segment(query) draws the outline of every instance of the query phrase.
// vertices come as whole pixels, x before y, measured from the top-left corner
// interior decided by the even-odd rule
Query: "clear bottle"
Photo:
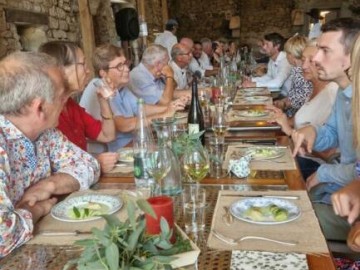
[[[191,103],[188,116],[188,128],[189,134],[193,133],[197,133],[202,131],[205,129],[204,124],[204,120],[202,111],[200,103],[198,97],[198,93],[197,78],[193,76],[192,89],[192,96]],[[203,135],[200,138],[203,145],[205,142],[205,134],[201,134]]]
[[[146,168],[146,154],[149,148],[150,150],[154,145],[154,141],[150,125],[148,127],[144,107],[144,100],[140,98],[138,101],[138,112],[135,130],[133,139],[134,159],[134,171],[135,183],[137,188],[150,188],[154,185],[154,181],[149,175]]]

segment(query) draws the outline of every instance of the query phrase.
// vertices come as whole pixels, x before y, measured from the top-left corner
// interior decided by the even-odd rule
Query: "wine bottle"
[[[189,134],[196,133],[203,131],[205,129],[204,124],[204,120],[198,96],[197,78],[194,75],[192,83],[192,96],[191,103],[188,116],[188,130]],[[203,145],[204,145],[205,141],[205,134],[203,134],[200,138]]]
[[[136,125],[133,139],[134,159],[134,171],[135,183],[137,188],[150,188],[154,184],[154,180],[150,177],[147,171],[146,164],[146,156],[148,149],[151,149],[154,145],[154,140],[152,134],[151,128],[147,124],[144,108],[144,100],[140,98],[137,103],[138,103],[138,111]]]

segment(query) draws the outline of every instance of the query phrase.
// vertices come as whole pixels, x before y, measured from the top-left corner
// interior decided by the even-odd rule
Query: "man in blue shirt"
[[[295,144],[294,151],[294,155],[299,152],[303,154],[312,150],[323,151],[330,148],[339,147],[341,155],[341,159],[340,164],[324,164],[320,166],[318,170],[307,179],[306,185],[308,189],[326,238],[334,240],[346,240],[347,233],[350,228],[346,221],[334,215],[331,205],[331,194],[347,184],[357,177],[355,168],[356,154],[353,144],[351,107],[352,90],[351,83],[346,71],[350,68],[350,54],[352,46],[360,32],[360,21],[352,18],[341,18],[329,22],[323,25],[322,29],[322,33],[318,40],[318,51],[312,60],[316,62],[318,68],[319,78],[323,80],[332,81],[336,82],[339,86],[338,94],[331,114],[326,124],[319,127],[311,126],[307,126],[292,133],[292,138]]]
[[[130,88],[135,95],[135,96],[143,98],[146,104],[168,105],[172,101],[176,84],[173,71],[168,64],[169,60],[168,52],[163,46],[154,44],[148,47],[144,52],[141,63],[130,72]]]

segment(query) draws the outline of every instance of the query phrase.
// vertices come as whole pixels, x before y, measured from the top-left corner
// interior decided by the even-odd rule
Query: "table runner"
[[[258,100],[250,101],[246,99],[249,97],[245,96],[238,96],[234,98],[233,105],[266,105],[270,104],[269,105],[273,104],[273,101],[271,97],[268,97],[267,100],[261,101],[262,100]],[[252,97],[254,97],[253,95]]]
[[[70,245],[71,245],[77,240],[89,238],[91,237],[91,234],[78,235],[74,236],[45,236],[38,233],[42,231],[69,232],[73,232],[76,230],[83,232],[87,232],[91,231],[91,228],[96,227],[102,229],[105,224],[105,220],[101,218],[97,220],[84,222],[65,222],[54,219],[49,212],[40,222],[36,224],[34,232],[34,238],[27,243],[28,244]],[[70,197],[93,193],[97,194],[101,194],[116,195],[120,196],[123,202],[122,208],[114,214],[121,220],[125,220],[127,218],[126,205],[124,201],[124,196],[122,196],[126,194],[126,191],[116,190],[105,190],[97,190],[99,191],[91,190],[83,191],[74,193],[68,196]]]
[[[256,91],[258,90],[254,91],[245,91],[245,89],[239,89],[236,94],[237,97],[242,96],[254,96],[267,95],[271,95],[271,93],[269,89],[267,88],[263,88],[262,90]]]
[[[297,169],[295,160],[292,156],[292,152],[290,147],[284,148],[285,154],[279,158],[269,159],[265,161],[259,160],[251,160],[250,165],[250,170],[295,170]],[[241,144],[230,144],[227,149],[227,151],[225,155],[225,159],[223,163],[223,168],[226,169],[228,168],[229,160],[232,159],[236,159],[236,157],[240,157],[245,154],[246,150],[250,147],[261,147],[261,145]],[[284,162],[286,163],[279,163],[275,161]],[[263,147],[272,147],[267,145]],[[277,148],[279,146],[272,146]]]
[[[218,197],[212,220],[211,230],[215,229],[220,233],[232,238],[236,238],[248,235],[260,236],[287,241],[296,241],[299,243],[294,246],[287,246],[260,240],[246,240],[235,246],[229,245],[215,237],[210,233],[207,244],[211,248],[222,250],[252,250],[276,252],[320,253],[329,253],[326,242],[306,191],[288,191],[246,192],[220,191]],[[225,214],[224,206],[229,206],[236,201],[247,198],[232,196],[225,196],[229,194],[256,195],[263,194],[261,195],[299,196],[299,200],[290,200],[300,208],[301,214],[299,218],[291,222],[275,225],[262,225],[254,224],[235,219],[231,225],[226,225],[221,217]]]

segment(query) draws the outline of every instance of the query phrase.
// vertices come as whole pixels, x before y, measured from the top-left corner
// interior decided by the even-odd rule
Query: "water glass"
[[[223,164],[226,146],[225,148],[225,141],[223,137],[219,137],[213,136],[209,138],[209,152],[210,158],[209,156],[210,162],[210,176],[214,178],[222,178],[226,176],[227,175],[227,171],[223,168]]]
[[[108,84],[104,79],[100,79],[93,82],[94,86],[95,86],[99,89],[100,93],[103,98],[108,99],[112,98],[115,94],[115,92]]]
[[[185,187],[182,194],[183,204],[183,209],[185,229],[187,233],[195,233],[204,230],[205,226],[205,213],[206,197],[206,193],[205,189],[201,188],[197,185],[190,185]]]

